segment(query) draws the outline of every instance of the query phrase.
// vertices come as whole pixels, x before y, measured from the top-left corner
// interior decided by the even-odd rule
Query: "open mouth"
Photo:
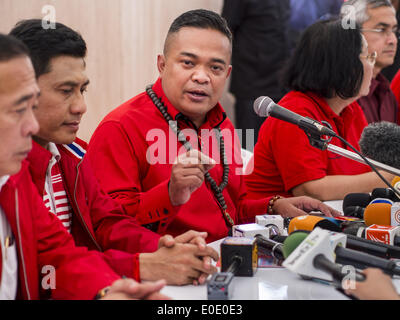
[[[208,95],[205,91],[201,90],[190,90],[192,91],[187,91],[188,94],[192,100],[198,101],[203,100],[208,97]]]

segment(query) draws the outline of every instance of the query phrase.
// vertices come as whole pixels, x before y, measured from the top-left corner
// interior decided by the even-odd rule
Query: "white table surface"
[[[348,298],[333,287],[324,283],[303,279],[299,276],[282,267],[275,267],[271,268],[258,268],[253,277],[235,277],[232,282],[233,287],[231,300],[348,300]],[[173,299],[180,300],[207,300],[207,284],[196,286],[191,285],[181,286],[167,286],[163,288],[162,293],[167,295]],[[325,203],[342,212],[342,201],[328,201]],[[208,244],[220,253],[220,247],[221,240]],[[394,280],[396,288],[400,289],[400,280]]]

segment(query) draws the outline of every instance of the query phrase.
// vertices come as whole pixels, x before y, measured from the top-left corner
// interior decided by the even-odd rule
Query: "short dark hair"
[[[50,72],[50,60],[56,57],[66,55],[80,58],[84,58],[87,52],[87,48],[85,42],[79,33],[61,23],[55,23],[55,28],[43,28],[43,21],[39,19],[31,19],[18,22],[14,28],[9,33],[22,41],[28,47],[37,78],[43,74]],[[50,25],[48,21],[46,25]]]
[[[331,98],[335,96],[345,99],[357,96],[362,84],[364,73],[363,65],[359,56],[362,50],[362,37],[359,26],[347,29],[343,27],[340,19],[336,19],[322,20],[315,23],[305,30],[296,48],[285,69],[284,76],[284,85],[289,89],[303,92],[310,91],[314,92],[326,98]]]
[[[29,56],[29,52],[28,48],[24,45],[24,43],[12,36],[6,35],[0,33],[0,62],[4,62],[23,56]]]
[[[230,30],[226,20],[220,15],[215,12],[209,10],[201,9],[196,9],[185,12],[175,19],[169,28],[166,41],[165,40],[164,52],[165,54],[165,48],[169,38],[173,34],[179,32],[181,28],[187,27],[191,27],[203,29],[210,29],[215,30],[220,32],[228,38],[232,45],[232,34]]]

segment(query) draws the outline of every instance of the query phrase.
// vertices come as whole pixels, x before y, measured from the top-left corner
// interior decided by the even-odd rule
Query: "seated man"
[[[231,34],[225,20],[215,13],[207,10],[195,10],[184,13],[173,22],[165,41],[164,54],[159,56],[157,62],[160,78],[144,92],[125,103],[107,115],[97,128],[90,141],[87,156],[103,189],[124,207],[128,215],[135,216],[140,223],[161,234],[169,233],[175,236],[190,229],[208,232],[207,242],[226,237],[234,224],[254,221],[255,215],[268,212],[290,216],[306,214],[303,210],[320,210],[327,215],[339,213],[317,200],[305,197],[290,199],[266,198],[258,200],[243,200],[246,192],[242,172],[242,163],[239,140],[235,134],[233,125],[218,102],[223,92],[224,87],[231,70],[230,64],[232,45]]]
[[[396,17],[396,11],[390,0],[350,0],[343,3],[341,11],[344,16],[355,17],[357,24],[361,26],[361,30],[368,43],[369,53],[377,51],[377,57],[374,69],[373,77],[368,95],[360,98],[358,102],[365,114],[368,123],[383,121],[388,121],[400,124],[400,115],[398,111],[398,106],[396,98],[390,88],[390,83],[381,72],[381,70],[393,64],[396,54],[398,38],[398,23]]]
[[[139,280],[166,279],[168,284],[203,283],[208,275],[217,269],[210,264],[210,257],[217,259],[218,255],[214,249],[205,246],[204,234],[193,232],[181,235],[174,240],[169,236],[160,239],[159,235],[140,226],[135,219],[124,214],[123,209],[100,189],[89,163],[84,157],[86,144],[76,137],[81,118],[87,109],[83,96],[90,82],[85,73],[86,44],[80,35],[63,24],[57,23],[55,29],[42,29],[42,20],[27,20],[19,23],[10,33],[23,41],[30,51],[41,93],[35,113],[40,126],[39,131],[33,135],[33,147],[27,158],[32,178],[48,209],[56,215],[74,238],[77,245],[104,252],[105,257],[117,273]],[[190,241],[196,244],[177,243]]]
[[[98,252],[75,246],[73,239],[57,218],[46,209],[32,182],[27,167],[27,163],[23,161],[31,149],[32,135],[38,131],[38,124],[32,112],[37,103],[39,91],[31,61],[28,56],[28,49],[19,41],[11,37],[0,34],[0,139],[1,143],[0,154],[0,269],[0,299],[36,299],[43,298],[44,288],[48,298],[55,299],[92,299],[96,297],[123,299],[128,298],[167,298],[157,292],[165,285],[165,281],[154,283],[139,284],[131,279],[122,279],[111,269]],[[54,283],[46,283],[46,275],[53,276]]]

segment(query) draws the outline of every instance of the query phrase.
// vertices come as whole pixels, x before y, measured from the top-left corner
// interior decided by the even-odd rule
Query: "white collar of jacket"
[[[47,150],[52,154],[56,161],[59,161],[61,157],[61,155],[55,143],[50,142],[47,147]]]
[[[8,175],[6,176],[4,176],[0,177],[0,192],[2,188],[5,184],[6,184],[10,176]]]

